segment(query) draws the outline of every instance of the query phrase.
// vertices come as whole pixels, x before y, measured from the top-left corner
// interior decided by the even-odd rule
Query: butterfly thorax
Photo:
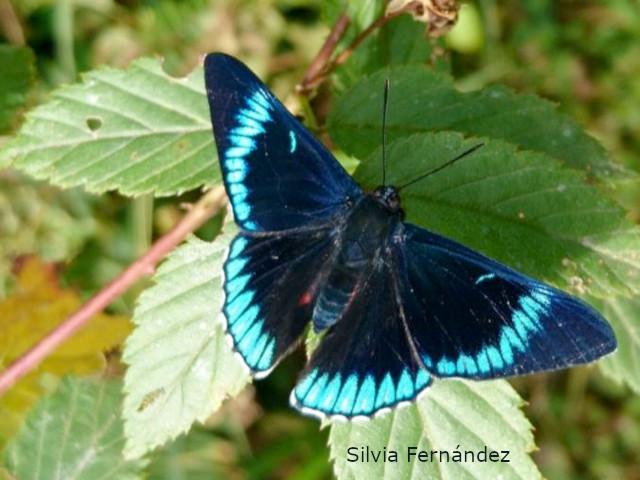
[[[378,189],[373,193],[364,196],[354,205],[349,214],[336,233],[337,250],[332,259],[328,262],[325,281],[319,291],[313,314],[314,329],[319,332],[336,323],[349,309],[352,301],[365,286],[372,273],[384,262],[389,241],[397,228],[402,228],[402,211],[399,207],[399,202],[395,204],[392,196],[383,197],[384,191]],[[391,196],[391,187],[384,187]]]
[[[399,194],[398,189],[392,186],[378,186],[371,194],[372,198],[377,202],[385,209],[392,213],[399,213],[404,218],[404,213],[401,207],[401,200]]]

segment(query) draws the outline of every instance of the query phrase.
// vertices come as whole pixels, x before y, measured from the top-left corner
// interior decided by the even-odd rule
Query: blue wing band
[[[499,376],[502,371],[509,370],[517,356],[526,355],[531,348],[530,339],[536,335],[544,335],[544,329],[541,319],[549,316],[551,309],[551,298],[553,293],[542,287],[538,287],[527,294],[522,294],[511,314],[510,323],[506,322],[499,330],[496,343],[482,343],[478,351],[472,354],[460,352],[450,358],[445,355],[440,357],[435,365],[429,355],[423,355],[424,361],[441,376],[457,376],[480,377]]]
[[[381,378],[376,377],[373,373],[363,374],[354,372],[344,376],[339,372],[331,374],[321,372],[320,368],[315,368],[305,375],[292,392],[291,403],[304,413],[319,417],[331,417],[342,416],[350,418],[360,416],[369,417],[380,411],[391,408],[404,401],[411,401],[432,382],[431,376],[425,369],[419,369],[415,372],[408,368],[404,368],[396,379],[391,373],[387,373]]]
[[[294,234],[262,236],[255,237],[248,234],[240,234],[232,241],[224,266],[224,285],[225,297],[223,312],[234,348],[254,375],[259,378],[268,374],[277,363],[298,341],[309,322],[317,278],[331,252],[331,238],[328,230],[317,230],[312,232],[299,232]]]
[[[411,400],[431,384],[433,377],[496,378],[562,368],[591,361],[615,349],[616,342],[611,328],[595,310],[574,297],[512,270],[456,243],[411,225],[402,224],[383,263],[364,288],[355,292],[346,312],[332,325],[311,358],[307,370],[291,394],[291,403],[305,413],[319,417],[368,417],[404,401]]]

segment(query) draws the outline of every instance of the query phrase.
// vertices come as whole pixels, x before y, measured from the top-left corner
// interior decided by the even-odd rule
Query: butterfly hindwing
[[[392,262],[380,261],[361,287],[354,292],[352,301],[341,315],[340,320],[330,327],[311,357],[304,373],[291,395],[291,403],[304,413],[320,417],[367,417],[405,401],[411,401],[431,383],[431,377],[418,360],[399,320],[400,312],[393,283]]]
[[[224,281],[225,299],[223,312],[227,322],[227,331],[233,341],[234,350],[238,352],[255,377],[259,378],[267,375],[277,363],[298,341],[309,321],[317,284],[323,273],[323,268],[331,253],[332,240],[330,232],[324,228],[311,232],[301,232],[282,235],[256,236],[241,233],[232,240],[224,267],[225,283]]]
[[[596,311],[580,300],[550,286],[514,271],[455,242],[415,226],[406,224],[404,241],[396,246],[402,301],[409,330],[423,361],[434,375],[442,377],[493,378],[551,370],[589,362],[615,349],[616,341],[610,326]]]
[[[279,231],[327,221],[347,198],[361,196],[361,190],[333,157],[268,90],[260,80],[244,65],[232,57],[218,53],[207,55],[205,62],[205,80],[215,138],[224,181],[233,209],[236,221],[242,229],[252,231]]]

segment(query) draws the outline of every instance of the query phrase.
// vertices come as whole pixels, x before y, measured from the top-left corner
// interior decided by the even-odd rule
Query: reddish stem
[[[317,77],[321,75],[326,68],[340,40],[343,36],[351,22],[349,18],[343,13],[336,22],[320,50],[308,68],[302,81],[297,87],[298,92],[307,92],[313,87],[309,87]]]

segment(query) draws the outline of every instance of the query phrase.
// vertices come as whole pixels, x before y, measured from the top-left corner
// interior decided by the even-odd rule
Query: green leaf
[[[127,437],[126,456],[137,457],[188,430],[195,421],[202,422],[217,409],[225,398],[237,394],[250,380],[247,372],[226,341],[223,325],[220,319],[222,296],[221,276],[223,259],[232,234],[226,233],[209,243],[193,238],[172,253],[159,268],[154,278],[156,284],[141,295],[133,318],[136,328],[126,343],[123,358],[129,366],[125,379],[126,398],[124,408],[125,430]]]
[[[340,15],[344,13],[349,17],[351,29],[348,36],[351,37],[368,26],[378,17],[384,13],[386,6],[385,0],[326,0],[321,3],[322,9],[322,16],[324,20],[329,26],[333,26]]]
[[[25,106],[28,93],[33,83],[35,74],[34,61],[35,61],[33,53],[29,48],[9,45],[0,45],[0,80],[0,133],[5,133],[14,127],[22,110]]]
[[[402,192],[402,199],[409,221],[446,235],[532,276],[554,283],[575,293],[605,296],[615,292],[628,294],[640,292],[640,234],[638,228],[625,219],[624,212],[595,188],[587,184],[578,172],[564,168],[556,161],[542,154],[528,151],[518,151],[515,146],[500,140],[463,139],[462,135],[453,133],[416,134],[395,142],[388,147],[388,183],[400,185],[441,164],[482,141],[487,144],[466,159],[421,181]],[[359,165],[356,176],[367,188],[379,184],[381,160],[379,150]]]
[[[329,118],[329,131],[334,141],[346,152],[360,158],[367,156],[380,144],[382,96],[384,79],[390,78],[389,110],[387,128],[389,141],[421,132],[448,130],[506,140],[526,149],[548,154],[572,167],[592,172],[603,178],[613,173],[615,168],[609,161],[603,148],[592,138],[584,133],[580,126],[566,115],[559,113],[552,103],[532,95],[518,95],[504,86],[489,87],[475,92],[463,93],[456,90],[450,77],[435,72],[423,66],[404,66],[383,70],[362,79],[351,89],[338,98]]]
[[[7,281],[10,276],[10,269],[13,258],[27,254],[36,254],[48,261],[64,261],[77,253],[82,245],[96,229],[96,222],[92,217],[91,205],[89,195],[77,189],[61,191],[56,188],[30,180],[22,175],[5,170],[0,178],[0,299],[5,295]]]
[[[377,18],[384,14],[386,3],[384,0],[350,0],[348,1],[344,1],[346,13],[349,17],[353,26],[359,31],[367,27]]]
[[[339,480],[356,479],[484,479],[491,478],[532,480],[542,477],[528,454],[535,448],[531,425],[519,408],[523,402],[506,381],[475,382],[450,379],[436,382],[418,401],[367,422],[332,423],[329,442],[336,475]],[[368,447],[372,451],[397,451],[397,463],[393,462],[355,461],[349,462],[348,448]],[[485,451],[508,451],[509,463],[471,461],[471,452]],[[408,452],[410,447],[425,451],[449,452],[449,462],[444,453],[436,453],[433,461],[419,462],[414,455],[408,462]],[[456,451],[461,452],[461,461],[456,462],[453,456]]]
[[[11,441],[5,455],[6,466],[13,476],[22,480],[85,480],[115,479],[124,480],[141,478],[140,471],[147,464],[144,460],[126,461],[122,456],[122,449],[125,442],[120,414],[121,398],[121,382],[107,381],[96,382],[67,376],[61,383],[56,392],[40,401],[30,413],[18,436]]]
[[[232,478],[242,475],[234,464],[240,455],[237,445],[225,434],[227,429],[225,424],[224,432],[217,434],[212,431],[196,427],[188,433],[155,453],[147,471],[149,480],[206,480]],[[245,435],[241,425],[234,425],[241,435]]]
[[[626,384],[636,392],[640,394],[640,301],[636,298],[626,298],[618,296],[604,300],[598,305],[605,316],[612,323],[618,342],[618,350],[612,355],[602,360],[599,365],[605,374],[617,382]]]
[[[202,69],[198,68],[186,78],[174,78],[164,72],[159,61],[151,59],[139,59],[126,70],[103,68],[87,73],[82,83],[62,88],[54,92],[50,101],[28,113],[27,120],[14,139],[8,143],[0,154],[0,164],[13,161],[14,166],[34,176],[64,187],[83,185],[88,191],[99,192],[115,189],[126,195],[137,195],[153,191],[156,195],[171,195],[218,181],[219,177],[207,103],[204,94]]]

